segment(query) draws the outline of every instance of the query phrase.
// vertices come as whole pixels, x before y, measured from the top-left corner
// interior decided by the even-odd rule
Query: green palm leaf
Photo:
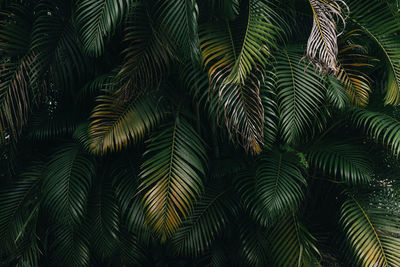
[[[78,144],[66,144],[53,154],[48,165],[47,173],[43,183],[44,198],[43,203],[49,212],[52,218],[60,222],[80,222],[86,211],[86,206],[89,192],[95,170],[94,162],[91,157],[83,152]]]
[[[24,235],[28,225],[38,212],[40,195],[40,186],[42,179],[44,169],[44,165],[42,162],[38,162],[29,168],[29,170],[22,174],[16,182],[9,186],[3,188],[0,193],[0,238],[1,246],[9,249],[13,248],[20,243],[19,241]]]
[[[78,26],[81,30],[80,32],[82,39],[84,48],[86,53],[91,56],[97,57],[103,54],[104,50],[104,39],[111,37],[116,30],[117,26],[121,23],[127,10],[129,10],[132,1],[128,0],[82,0],[79,1],[76,13]]]
[[[332,76],[326,76],[327,90],[326,97],[326,101],[335,108],[339,110],[343,110],[350,102],[348,93],[345,89],[342,83],[336,78]]]
[[[394,202],[383,201],[375,202],[373,197],[369,194],[363,193],[353,194],[348,192],[348,198],[344,203],[341,212],[341,220],[344,231],[348,240],[352,246],[359,260],[358,264],[365,266],[399,266],[400,262],[400,231],[398,227],[400,223],[399,216],[392,213],[393,209],[398,205],[398,199]]]
[[[163,109],[161,104],[156,102],[153,97],[144,97],[140,99],[126,103],[120,103],[115,97],[107,96],[102,96],[98,98],[100,103],[95,107],[91,116],[92,120],[89,127],[89,134],[91,141],[90,147],[94,153],[103,154],[109,151],[119,151],[131,142],[135,143],[142,139],[163,117]]]
[[[315,245],[315,239],[294,214],[292,214],[272,228],[270,235],[271,248],[271,252],[274,264],[274,266],[318,266],[318,261],[317,257],[319,253]]]
[[[161,26],[168,34],[178,49],[182,52],[185,59],[192,59],[193,62],[199,62],[200,58],[200,44],[198,34],[198,25],[197,21],[198,17],[198,7],[195,0],[166,0],[157,2],[158,16],[160,19]]]
[[[217,234],[219,234],[229,221],[229,216],[235,213],[234,208],[236,204],[232,201],[228,190],[218,190],[206,189],[206,193],[196,202],[192,214],[185,220],[172,239],[173,245],[178,252],[185,255],[198,256],[205,252],[212,244]]]
[[[129,15],[129,19],[126,27],[124,40],[129,46],[123,51],[124,59],[124,63],[117,76],[117,80],[121,82],[120,92],[127,94],[132,91],[136,92],[148,89],[154,89],[159,86],[168,68],[171,57],[170,45],[166,36],[156,30],[152,23],[152,19],[143,4],[138,4],[133,8]]]
[[[90,261],[89,238],[89,230],[87,225],[80,225],[76,226],[66,225],[54,225],[52,232],[52,237],[54,238],[54,242],[52,244],[52,250],[53,264],[55,265],[76,267],[89,266]]]
[[[10,12],[4,12],[2,21],[0,21],[0,50],[2,54],[0,62],[0,146],[4,142],[4,138],[9,135],[17,138],[21,132],[22,128],[26,122],[28,117],[31,104],[29,89],[29,77],[30,67],[35,54],[29,51],[30,33],[32,22],[32,13],[28,8],[18,7],[13,7]]]
[[[188,122],[181,116],[176,116],[173,122],[164,126],[157,134],[152,137],[145,153],[147,159],[142,166],[142,170],[140,176],[142,180],[140,188],[144,192],[143,203],[146,210],[147,222],[153,227],[155,232],[161,237],[162,241],[171,236],[177,229],[181,222],[182,218],[186,217],[191,209],[194,201],[202,190],[203,184],[201,178],[205,173],[206,154],[203,142]]]
[[[115,200],[111,184],[109,181],[103,181],[103,183],[98,186],[96,191],[89,203],[89,215],[91,226],[91,245],[94,249],[95,253],[102,259],[110,258],[116,251],[118,247],[119,235],[119,216],[120,214],[118,206]]]
[[[394,118],[385,114],[378,112],[371,111],[363,109],[352,109],[350,113],[351,117],[351,120],[355,126],[360,128],[364,130],[372,139],[379,143],[383,144],[389,148],[395,156],[400,156],[400,122]]]
[[[328,175],[332,175],[351,184],[367,183],[371,181],[372,170],[371,169],[371,164],[367,152],[360,148],[347,142],[318,142],[310,147],[307,153],[307,159],[310,164],[321,170]]]
[[[268,230],[260,225],[255,223],[249,218],[244,217],[240,225],[240,233],[241,245],[240,249],[242,255],[245,260],[246,266],[269,266],[270,262],[270,252],[268,236]]]
[[[368,68],[374,66],[368,61],[372,61],[369,57],[365,55],[365,49],[363,46],[346,42],[352,37],[359,35],[358,30],[353,30],[340,39],[339,42],[340,47],[338,59],[339,68],[338,69],[337,77],[343,84],[349,96],[351,103],[357,106],[366,106],[369,101],[369,95],[371,91],[370,79],[361,68]]]
[[[307,183],[302,174],[299,158],[291,153],[282,153],[275,150],[262,156],[255,166],[255,176],[247,174],[237,179],[237,187],[243,199],[246,206],[250,211],[252,216],[263,225],[268,226],[276,220],[288,213],[298,208],[304,196],[304,189]]]
[[[258,65],[266,66],[271,49],[276,47],[276,43],[280,35],[280,28],[274,24],[283,23],[267,1],[261,1],[249,0],[247,10],[244,37],[239,38],[237,34],[240,30],[239,24],[243,21],[238,21],[234,24],[226,23],[224,27],[207,25],[202,32],[200,37],[204,66],[209,69],[209,75],[210,79],[219,79],[219,75],[213,75],[214,73],[227,72],[226,83],[232,83],[243,84],[254,68],[259,68]]]
[[[385,101],[386,104],[394,104],[396,105],[400,103],[400,39],[397,34],[400,29],[400,18],[398,12],[390,7],[390,5],[385,1],[373,1],[352,0],[347,1],[351,10],[351,18],[371,39],[375,41],[383,52],[387,64],[388,84]]]
[[[311,67],[305,69],[305,65],[300,63],[300,57],[297,48],[289,48],[276,56],[275,73],[277,80],[278,102],[280,113],[280,125],[282,138],[287,142],[291,143],[299,139],[305,133],[312,128],[312,122],[317,116],[325,95],[323,81],[320,75],[314,71]]]

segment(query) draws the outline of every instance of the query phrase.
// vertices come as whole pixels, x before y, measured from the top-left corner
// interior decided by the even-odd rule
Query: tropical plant
[[[400,109],[400,28],[399,1],[386,0],[32,0],[0,0],[0,266],[381,266],[400,266]]]

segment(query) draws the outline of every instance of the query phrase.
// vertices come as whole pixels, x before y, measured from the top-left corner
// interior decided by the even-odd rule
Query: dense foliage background
[[[0,0],[0,266],[391,266],[400,266],[400,173],[398,159],[400,149],[400,71],[400,20],[397,2],[379,0],[88,0]]]

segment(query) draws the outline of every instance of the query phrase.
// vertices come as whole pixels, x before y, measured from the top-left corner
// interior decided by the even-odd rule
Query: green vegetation
[[[0,2],[0,266],[340,266],[400,266],[400,109],[400,17],[397,2],[386,0],[4,0]]]

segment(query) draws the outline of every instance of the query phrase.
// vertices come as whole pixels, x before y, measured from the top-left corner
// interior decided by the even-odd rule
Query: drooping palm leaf
[[[244,259],[245,259],[246,266],[269,266],[270,262],[270,252],[268,236],[268,230],[258,224],[253,222],[250,218],[244,217],[240,224],[240,233],[241,245],[240,249]]]
[[[58,88],[72,92],[78,81],[88,73],[88,60],[83,55],[81,51],[81,44],[74,28],[72,24],[73,16],[68,8],[70,1],[52,0],[42,0],[36,7],[37,16],[33,25],[31,49],[37,52],[32,63],[30,84],[39,91],[48,78],[51,81],[49,87],[52,83]]]
[[[91,116],[92,120],[89,127],[89,134],[91,138],[91,149],[96,153],[103,154],[108,151],[119,151],[123,148],[128,146],[129,142],[137,142],[143,138],[163,117],[163,108],[161,104],[156,101],[153,97],[147,96],[140,99],[131,101],[127,103],[121,103],[112,96],[103,96],[99,98],[99,103],[95,108]]]
[[[157,15],[160,19],[162,29],[166,31],[167,34],[175,45],[177,49],[179,49],[185,59],[190,59],[194,62],[200,62],[200,44],[198,34],[198,7],[195,0],[163,0],[157,2]]]
[[[350,114],[351,116],[351,120],[355,126],[360,128],[364,130],[372,139],[379,143],[381,143],[388,147],[395,156],[400,156],[400,122],[394,118],[385,114],[378,112],[371,111],[364,109],[359,109],[352,109]]]
[[[311,129],[313,120],[317,115],[324,98],[325,92],[322,78],[313,68],[309,66],[305,69],[305,65],[301,63],[297,48],[289,48],[276,56],[275,72],[277,79],[277,86],[278,102],[280,114],[280,120],[281,136],[285,141],[290,143],[296,141],[304,134]]]
[[[97,57],[103,54],[105,45],[105,39],[109,39],[111,37],[129,9],[132,1],[128,0],[83,0],[79,1],[76,13],[78,26],[80,29],[80,33],[83,41],[83,45],[86,53],[91,56]]]
[[[29,109],[31,105],[31,101],[29,91],[29,78],[30,66],[34,57],[34,53],[29,51],[30,33],[32,22],[32,13],[28,8],[16,6],[9,12],[5,14],[9,19],[3,19],[0,23],[0,50],[2,55],[0,59],[0,146],[6,137],[17,138],[26,122],[29,114]]]
[[[66,144],[53,154],[48,165],[46,176],[43,182],[43,188],[44,194],[43,203],[48,211],[50,216],[55,220],[59,222],[80,222],[86,211],[87,199],[95,169],[94,163],[91,157],[81,150],[80,146],[76,144]]]
[[[385,101],[386,104],[392,104],[396,105],[400,103],[400,39],[397,33],[400,31],[400,18],[399,13],[392,9],[387,1],[373,1],[349,0],[348,3],[351,10],[350,18],[358,26],[374,41],[375,41],[383,53],[387,64],[388,84]]]
[[[374,198],[370,194],[363,192],[357,194],[347,193],[348,198],[343,204],[341,212],[341,222],[348,241],[352,246],[358,258],[358,264],[365,266],[398,266],[400,263],[400,231],[398,227],[400,220],[398,214],[393,214],[394,206],[398,205],[398,200],[392,202],[384,201],[374,202]]]
[[[218,190],[206,189],[206,193],[195,204],[192,214],[184,221],[182,225],[175,234],[172,240],[175,249],[180,253],[185,255],[198,256],[205,252],[212,244],[216,236],[225,226],[228,222],[228,218],[234,214],[235,203],[234,203],[229,195],[229,190]]]
[[[110,258],[116,251],[118,247],[119,235],[119,210],[115,200],[112,188],[110,181],[105,180],[103,183],[98,186],[96,191],[89,203],[89,211],[91,230],[91,245],[96,255],[102,259]]]
[[[261,98],[264,109],[264,146],[267,148],[271,148],[275,141],[278,134],[278,129],[279,117],[277,101],[276,88],[275,80],[276,80],[275,74],[272,72],[268,72],[266,76],[263,84],[261,87]]]
[[[24,234],[27,227],[31,220],[37,215],[39,208],[38,204],[40,197],[40,186],[43,177],[44,165],[42,162],[38,162],[30,167],[29,170],[22,174],[17,181],[10,186],[3,188],[0,193],[0,243],[3,248],[11,249],[19,245],[19,241]]]
[[[350,103],[349,96],[345,89],[343,85],[336,77],[330,76],[326,76],[327,89],[326,96],[326,101],[335,108],[339,110],[344,110],[345,107]]]
[[[313,26],[308,40],[306,56],[321,72],[325,73],[336,72],[337,70],[337,64],[338,44],[337,39],[338,31],[337,27],[340,22],[345,23],[345,16],[344,11],[348,8],[344,0],[339,0],[327,1],[325,0],[309,0],[313,15]]]
[[[371,181],[371,173],[372,175],[371,164],[366,152],[361,148],[351,144],[350,142],[317,142],[308,149],[307,156],[308,162],[328,175],[332,175],[351,184],[367,183]]]
[[[318,259],[317,259],[319,252],[315,245],[315,238],[312,236],[303,223],[301,223],[296,215],[292,214],[280,222],[271,230],[270,237],[272,258],[275,266],[317,266]]]
[[[70,266],[72,267],[89,266],[90,261],[89,238],[89,234],[88,225],[80,225],[76,226],[68,225],[54,225],[51,233],[54,240],[52,244],[52,251],[53,265]]]
[[[254,175],[250,173],[237,178],[237,187],[246,206],[254,218],[263,225],[268,226],[272,223],[288,213],[297,209],[304,197],[304,189],[307,183],[302,174],[299,159],[297,156],[290,153],[282,153],[275,150],[262,156],[255,166],[255,171]]]
[[[147,221],[153,228],[156,233],[161,237],[162,241],[171,236],[177,229],[181,222],[188,214],[192,207],[194,201],[202,190],[202,181],[201,177],[205,174],[205,168],[206,156],[203,142],[195,131],[183,116],[176,116],[172,122],[162,127],[158,133],[152,137],[145,153],[147,159],[142,166],[142,170],[140,176],[142,180],[140,188],[144,195],[143,200],[143,204],[146,210]]]
[[[204,66],[209,69],[209,75],[210,79],[220,79],[211,75],[215,72],[228,72],[225,83],[244,83],[254,68],[258,68],[258,65],[266,66],[272,48],[276,47],[276,43],[280,35],[280,29],[277,23],[283,23],[268,2],[263,0],[259,1],[249,0],[246,17],[244,37],[239,37],[238,32],[241,28],[243,22],[239,20],[233,24],[227,23],[223,26],[207,25],[202,32],[200,37]]]
[[[121,87],[119,91],[124,94],[129,94],[130,90],[136,93],[150,88],[154,89],[159,86],[168,68],[170,60],[170,46],[167,38],[161,33],[156,30],[153,25],[149,14],[144,5],[138,3],[129,14],[129,18],[125,33],[124,41],[129,45],[123,52],[124,58],[124,63],[117,76],[117,80],[121,81]]]
[[[353,30],[345,35],[339,40],[338,71],[336,75],[338,79],[342,82],[349,96],[351,103],[357,106],[366,106],[369,101],[369,95],[371,91],[370,79],[362,68],[366,69],[366,68],[374,66],[369,62],[372,61],[365,53],[365,48],[361,45],[351,43],[347,43],[348,39],[349,39],[360,34],[357,30]]]

